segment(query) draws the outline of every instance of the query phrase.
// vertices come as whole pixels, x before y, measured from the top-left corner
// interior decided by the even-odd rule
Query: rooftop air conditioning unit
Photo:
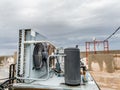
[[[20,30],[19,33],[19,43],[18,54],[17,67],[17,71],[16,69],[17,73],[16,74],[17,78],[27,80],[40,80],[38,79],[42,80],[47,79],[48,75],[47,76],[48,72],[48,65],[47,60],[50,53],[48,49],[49,48],[51,48],[48,46],[51,46],[55,48],[54,45],[51,44],[47,39],[47,38],[42,35],[37,33],[38,32],[35,32],[30,29],[25,29],[27,30]]]

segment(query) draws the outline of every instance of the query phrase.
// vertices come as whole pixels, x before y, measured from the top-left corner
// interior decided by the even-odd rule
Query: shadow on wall
[[[115,64],[113,54],[91,54],[93,55],[89,55],[88,59],[89,63],[88,61],[88,66],[89,70],[98,71],[105,71],[111,73],[113,73],[115,71],[114,66],[115,68],[114,62]]]

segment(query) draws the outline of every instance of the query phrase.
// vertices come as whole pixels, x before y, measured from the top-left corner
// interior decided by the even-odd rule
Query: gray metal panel
[[[101,90],[99,88],[91,76],[89,72],[87,72],[88,76],[88,82],[86,83],[81,82],[81,85],[77,86],[68,86],[62,83],[64,83],[64,77],[58,77],[54,76],[53,78],[49,78],[48,80],[44,81],[37,81],[29,83],[21,83],[13,84],[13,88],[16,89],[16,88],[21,89],[34,90],[32,89],[37,90],[42,90],[40,89],[50,90],[54,90],[52,89],[59,90]]]
[[[22,35],[19,35],[19,46],[20,48],[18,52],[19,52],[18,54],[17,69],[15,70],[20,70],[20,72],[21,76],[19,77],[32,78],[39,78],[40,76],[41,74],[42,76],[42,71],[40,74],[40,70],[35,71],[34,69],[33,71],[33,54],[34,44],[24,44],[25,41],[31,41],[42,40],[46,40],[46,39],[43,35],[39,34],[38,33],[33,31],[30,29],[26,29],[24,30],[20,30],[20,32],[18,32]],[[18,74],[17,75],[19,78]]]

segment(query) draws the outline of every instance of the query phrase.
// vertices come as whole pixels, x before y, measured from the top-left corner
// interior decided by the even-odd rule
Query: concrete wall
[[[4,58],[5,59],[1,60],[0,68],[2,65],[2,69],[3,68],[9,69],[10,65],[14,63],[14,59],[13,56],[4,56]],[[2,58],[1,57],[1,59],[2,59]]]
[[[120,71],[120,54],[116,54],[112,55],[114,56],[114,61],[115,69],[118,70],[119,69]]]
[[[4,61],[4,56],[1,56],[0,59],[0,64],[2,64],[3,59]]]
[[[97,54],[94,54],[94,52],[89,52],[88,62],[88,66],[89,70],[98,71],[115,72],[114,71],[119,69],[120,71],[120,50],[110,50],[108,54],[104,53],[104,51],[97,51]],[[85,58],[86,56],[86,52],[81,52],[80,54],[81,58]]]
[[[120,54],[120,50],[111,50],[110,49],[109,54]],[[81,58],[87,57],[86,56],[86,52],[81,52],[80,54]],[[99,54],[104,54],[104,51],[98,51],[95,53]],[[89,52],[89,55],[94,54],[94,52],[90,51],[92,52]]]
[[[0,56],[0,65],[4,65],[8,63],[14,63],[14,59],[13,56]]]
[[[1,65],[3,61],[7,60],[10,56],[0,56],[0,63]]]
[[[114,58],[112,54],[91,54],[93,55],[89,55],[88,60],[88,68],[89,70],[98,71],[105,71],[111,73],[115,71],[114,66],[115,68],[114,63]]]

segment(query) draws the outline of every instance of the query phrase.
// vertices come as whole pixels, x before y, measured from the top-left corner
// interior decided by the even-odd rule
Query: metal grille
[[[18,71],[17,69],[17,75],[21,77],[24,76],[25,72],[24,68],[25,69],[24,63],[25,65],[24,55],[23,57],[24,53],[24,39],[25,41],[24,36],[24,30],[20,30],[19,33],[19,44],[18,57],[18,69],[17,67]],[[22,65],[23,65],[23,66],[22,67]]]

